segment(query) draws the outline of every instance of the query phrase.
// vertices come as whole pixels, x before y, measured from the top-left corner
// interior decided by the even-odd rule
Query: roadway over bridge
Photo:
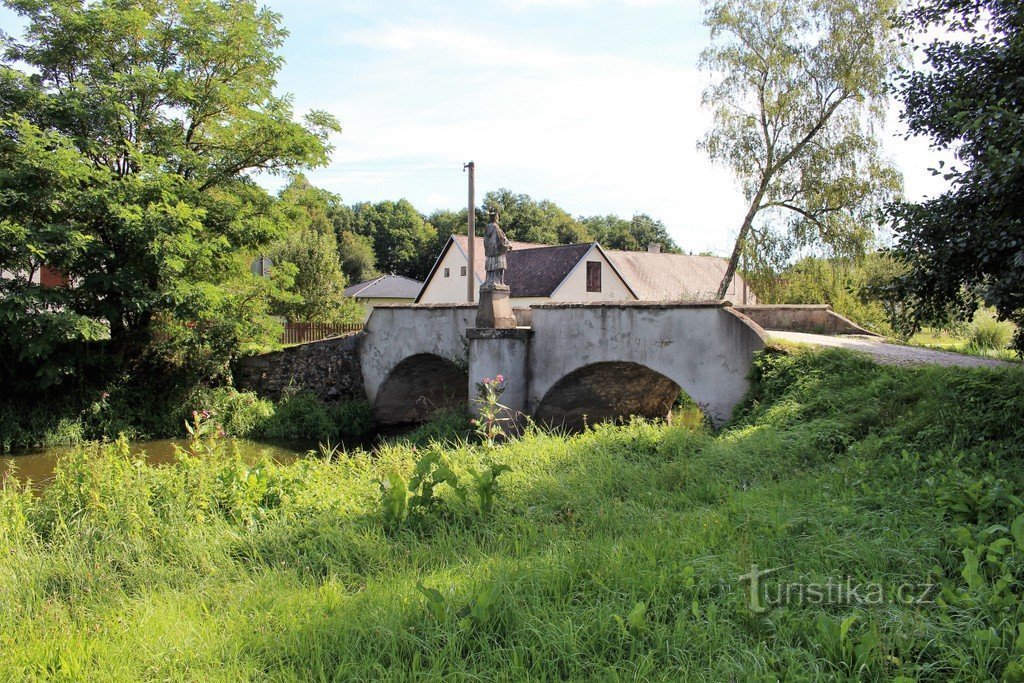
[[[501,400],[513,410],[547,424],[579,427],[585,418],[591,422],[630,415],[665,417],[682,390],[692,397],[716,426],[726,421],[746,391],[753,354],[765,346],[765,335],[760,326],[726,302],[604,302],[596,303],[553,303],[533,305],[529,327],[475,330],[476,307],[471,304],[418,305],[404,304],[375,306],[358,344],[364,390],[378,420],[384,424],[414,421],[433,408],[468,404],[475,384],[485,377],[505,376],[507,389]]]

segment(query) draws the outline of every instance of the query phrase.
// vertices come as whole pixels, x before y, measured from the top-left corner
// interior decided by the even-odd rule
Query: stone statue
[[[496,209],[491,209],[489,216],[489,222],[486,227],[484,238],[485,266],[486,278],[483,286],[504,285],[504,276],[507,265],[506,253],[512,250],[512,245],[498,224],[498,213]]]
[[[515,328],[517,323],[510,301],[510,287],[504,284],[504,277],[507,266],[506,253],[512,249],[511,243],[498,225],[498,212],[492,208],[489,217],[489,222],[485,229],[484,242],[485,267],[486,275],[485,281],[481,287],[475,326],[479,329],[502,329]]]

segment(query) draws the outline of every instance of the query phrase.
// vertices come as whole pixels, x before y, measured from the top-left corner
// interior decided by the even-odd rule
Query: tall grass
[[[947,680],[1011,677],[1021,655],[1017,642],[1024,553],[1010,532],[1024,484],[1024,371],[880,367],[854,355],[830,351],[761,357],[751,395],[732,425],[721,433],[636,422],[565,437],[534,431],[495,449],[452,442],[443,457],[461,481],[493,464],[508,464],[489,515],[443,486],[434,492],[441,500],[410,525],[388,526],[382,511],[380,482],[393,473],[408,480],[425,447],[398,443],[339,459],[247,465],[214,440],[170,466],[150,469],[131,457],[125,444],[85,448],[61,464],[56,480],[42,492],[8,486],[0,495],[0,680],[335,680],[388,678],[757,680],[831,678]],[[882,604],[784,604],[752,612],[741,576],[754,564],[775,570],[770,580],[794,584],[849,579],[886,586],[935,582],[940,600],[915,605],[888,598]],[[1000,570],[986,558],[998,537]]]

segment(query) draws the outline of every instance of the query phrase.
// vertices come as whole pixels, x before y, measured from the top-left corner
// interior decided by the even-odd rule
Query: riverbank
[[[600,426],[573,438],[534,432],[493,450],[465,445],[431,448],[391,445],[370,456],[245,464],[209,439],[209,452],[163,468],[138,467],[122,447],[79,454],[63,462],[56,482],[38,495],[10,489],[0,492],[0,572],[4,585],[0,616],[0,678],[305,680],[399,677],[748,679],[852,677],[929,680],[1011,677],[1021,670],[1018,637],[1024,580],[1024,372],[1019,370],[881,366],[844,351],[801,352],[760,358],[757,381],[743,412],[721,434],[638,422],[622,427]],[[854,594],[821,589],[838,584],[860,588]]]

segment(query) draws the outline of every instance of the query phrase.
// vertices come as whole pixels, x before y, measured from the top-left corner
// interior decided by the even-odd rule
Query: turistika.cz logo
[[[788,605],[848,605],[871,606],[892,602],[902,604],[921,604],[932,603],[938,585],[926,582],[916,583],[902,583],[889,586],[876,582],[863,583],[850,577],[840,580],[830,578],[823,582],[785,582],[774,580],[772,575],[785,568],[760,569],[757,564],[752,564],[749,572],[736,578],[744,585],[746,601],[750,610],[758,614],[776,607]]]

